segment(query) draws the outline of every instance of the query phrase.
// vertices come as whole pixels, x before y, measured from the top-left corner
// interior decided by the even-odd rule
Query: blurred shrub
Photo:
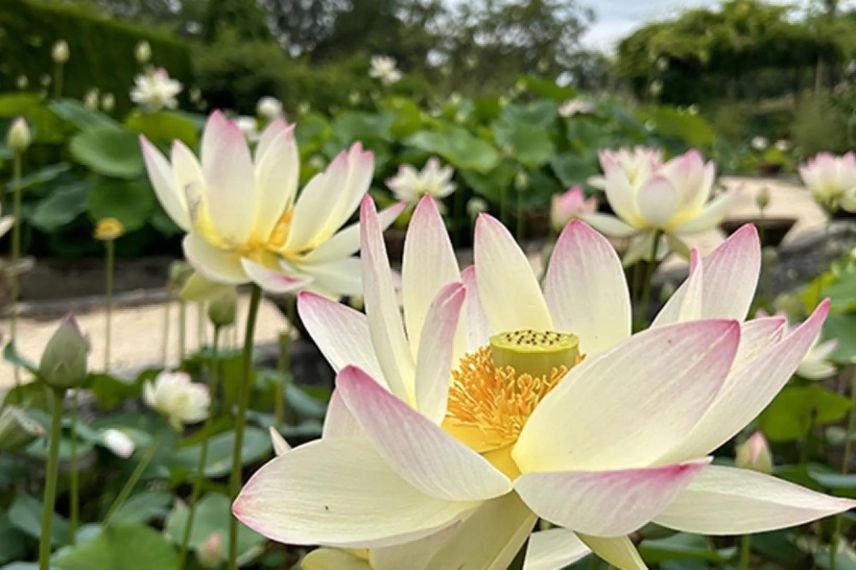
[[[804,156],[811,156],[821,151],[842,152],[849,150],[847,142],[847,131],[844,127],[847,123],[848,117],[842,109],[834,104],[833,97],[825,94],[803,96],[798,106],[791,129],[792,140]]]
[[[77,5],[66,5],[28,0],[0,0],[0,90],[8,91],[16,89],[18,76],[27,77],[29,91],[42,89],[42,77],[52,77],[54,65],[50,53],[53,43],[60,39],[66,40],[70,48],[70,60],[65,64],[63,76],[63,95],[80,98],[91,88],[96,87],[103,93],[115,94],[117,113],[127,111],[131,106],[128,95],[134,77],[140,70],[134,56],[134,48],[139,41],[147,40],[152,48],[152,63],[167,68],[172,75],[187,85],[192,84],[192,69],[189,46],[180,39],[110,19]]]

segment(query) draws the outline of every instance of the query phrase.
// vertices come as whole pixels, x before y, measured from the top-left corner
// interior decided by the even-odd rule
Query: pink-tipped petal
[[[631,312],[630,297],[621,263],[614,249],[608,241],[586,224],[576,220],[570,222],[562,232],[555,246],[545,279],[544,287],[546,300],[557,330],[574,333],[579,337],[581,351],[590,357],[630,337],[631,331]]]
[[[654,319],[651,328],[681,322],[702,319],[704,286],[704,269],[703,264],[696,249],[692,249],[690,256],[690,272],[688,277],[669,299]]]
[[[183,190],[176,188],[175,179],[172,167],[163,155],[144,136],[140,135],[140,143],[149,179],[155,191],[156,196],[167,214],[184,231],[190,231],[190,219],[185,202]]]
[[[746,317],[756,290],[761,266],[761,248],[757,230],[754,226],[745,225],[733,234],[711,254],[704,259],[705,277],[703,311],[703,318],[732,318],[741,320]]]
[[[464,351],[471,352],[482,346],[488,344],[491,335],[490,324],[481,304],[474,266],[469,266],[462,271],[461,278],[466,290],[466,296],[464,312],[466,323],[466,335]]]
[[[244,270],[251,280],[268,293],[275,294],[284,294],[301,290],[308,286],[312,281],[311,277],[299,275],[289,275],[266,267],[246,258],[241,258],[241,264]]]
[[[703,456],[717,448],[736,434],[760,413],[773,399],[796,370],[800,362],[818,336],[829,309],[829,301],[825,300],[806,321],[785,338],[758,351],[754,358],[736,368],[728,377],[716,399],[698,423],[676,447],[665,454],[661,461],[679,461],[687,458]]]
[[[371,341],[368,324],[365,315],[345,305],[316,294],[308,292],[303,292],[298,295],[297,307],[300,318],[312,339],[319,348],[321,352],[336,372],[349,365],[354,365],[359,367],[372,377],[385,385],[385,381]]]
[[[361,428],[343,400],[339,391],[334,389],[327,407],[322,434],[322,438],[342,437],[351,438],[364,435]]]
[[[647,523],[665,508],[711,460],[704,460],[671,465],[612,471],[560,472],[525,473],[515,481],[515,489],[524,501],[539,516],[555,524],[586,534],[613,537],[629,534]]]
[[[424,322],[424,333],[418,346],[415,376],[415,393],[417,408],[428,419],[439,424],[445,415],[451,377],[451,369],[455,338],[460,313],[465,297],[466,291],[461,283],[450,283],[441,289],[429,307]]]
[[[497,219],[481,213],[476,224],[474,252],[477,282],[482,305],[495,333],[522,329],[553,330],[553,324],[551,316],[537,279],[527,258],[507,229]]]
[[[856,501],[824,495],[789,482],[753,471],[721,466],[710,466],[696,477],[672,503],[654,519],[657,524],[685,532],[712,535],[733,535],[757,533],[795,526],[843,512],[856,507]]]
[[[736,321],[712,320],[685,323],[652,329],[635,335],[617,346],[577,365],[539,404],[524,427],[513,451],[514,460],[524,473],[538,471],[580,471],[645,467],[683,441],[714,400],[730,369],[739,344],[740,328]]]
[[[771,344],[780,340],[785,329],[787,322],[785,317],[776,316],[754,319],[741,324],[741,342],[734,365],[739,366],[749,359],[754,358],[760,350]]]
[[[382,388],[361,370],[354,367],[347,367],[337,375],[337,389],[348,408],[365,433],[393,470],[415,487],[430,496],[451,501],[468,501],[485,500],[502,495],[511,490],[511,482],[481,456],[454,438],[392,394]]]
[[[297,142],[294,135],[294,125],[281,129],[272,124],[265,131],[257,148],[255,160],[255,184],[258,197],[258,203],[252,237],[263,243],[268,241],[275,227],[292,203],[297,192],[300,164]],[[269,132],[277,133],[269,141],[265,137]]]
[[[233,514],[248,527],[275,541],[292,544],[367,548],[395,544],[424,537],[464,518],[479,503],[442,500],[425,495],[396,474],[367,440],[355,438],[329,438],[305,444],[267,463],[253,475],[232,505]]]
[[[416,353],[429,307],[441,289],[450,283],[459,281],[460,273],[456,258],[443,220],[432,197],[426,194],[420,201],[414,212],[406,236],[402,264],[402,292],[405,324],[411,349]]]

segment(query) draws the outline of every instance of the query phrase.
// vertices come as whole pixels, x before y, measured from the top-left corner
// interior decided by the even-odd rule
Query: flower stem
[[[62,96],[63,82],[63,71],[64,64],[59,62],[55,63],[53,84],[54,92],[54,98],[58,99]]]
[[[461,247],[462,237],[464,228],[469,225],[465,218],[467,215],[465,211],[464,198],[463,190],[458,189],[454,192],[453,201],[453,222],[452,227],[454,228],[453,239],[453,245],[456,247]]]
[[[102,531],[108,527],[113,517],[129,497],[131,493],[146,469],[153,458],[163,438],[164,431],[163,430],[149,447],[133,472],[111,505],[102,523]]]
[[[178,569],[181,570],[185,568],[189,542],[192,530],[197,505],[204,477],[204,470],[207,460],[210,437],[210,433],[206,433],[206,437],[201,445],[201,451],[189,502],[189,511],[183,534],[179,552],[180,552]],[[209,389],[213,402],[218,388],[219,366],[218,346],[221,327],[215,326],[213,335],[211,361],[209,375]],[[203,428],[206,432],[212,427],[214,414],[212,405]]]
[[[72,545],[76,544],[76,537],[79,524],[79,479],[77,445],[77,428],[79,401],[78,389],[75,389],[72,396],[71,428],[70,451],[70,479],[69,483],[70,503],[70,540]]]
[[[516,237],[518,242],[522,241],[524,236],[525,231],[524,198],[522,191],[518,191],[517,194],[516,231],[515,229]]]
[[[113,289],[115,258],[115,249],[114,240],[110,239],[105,241],[105,271],[106,275],[105,282],[106,311],[105,338],[104,371],[109,373],[110,364],[112,325]]]
[[[261,289],[254,284],[252,289],[246,324],[243,350],[242,375],[238,388],[238,407],[234,433],[233,461],[229,484],[230,496],[232,500],[236,498],[241,486],[242,451],[244,428],[250,393],[250,385],[254,336],[257,315],[261,297]],[[238,520],[232,515],[229,526],[229,559],[228,566],[229,570],[237,570],[237,552]]]
[[[849,473],[852,448],[852,434],[856,420],[856,384],[856,368],[853,368],[850,379],[851,403],[847,427],[841,472],[844,476]],[[830,570],[836,570],[838,544],[840,539],[842,519],[841,514],[835,517],[833,534],[830,546]]]
[[[162,367],[166,367],[168,359],[169,336],[170,322],[170,309],[172,298],[171,292],[168,288],[166,299],[164,303],[163,310],[162,339],[162,344],[161,348],[162,356]]]
[[[180,298],[179,303],[179,366],[181,366],[184,361],[186,354],[186,315],[187,317],[186,302]]]
[[[49,570],[51,549],[51,529],[55,503],[58,472],[59,442],[61,429],[62,409],[64,401],[65,391],[54,389],[53,394],[53,404],[48,461],[46,469],[46,480],[43,499],[43,506],[39,550],[39,570]]]
[[[656,272],[658,248],[662,232],[658,229],[653,236],[653,242],[646,270],[642,293],[641,302],[639,309],[638,322],[637,324],[640,329],[647,323],[650,305],[651,289],[653,277]]]
[[[740,552],[739,557],[738,570],[748,570],[751,556],[751,535],[742,535],[740,541]]]
[[[22,187],[21,183],[23,155],[21,152],[15,152],[13,162],[13,218],[10,269],[10,305],[11,309],[10,322],[10,341],[14,344],[16,340],[17,330],[18,305],[19,293],[19,262],[21,246],[21,230],[22,216],[21,212],[22,192]],[[14,370],[15,384],[16,388],[20,387],[20,369],[16,364]]]

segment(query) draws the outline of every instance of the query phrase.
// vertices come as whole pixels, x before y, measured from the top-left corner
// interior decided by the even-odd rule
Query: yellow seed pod
[[[122,223],[115,218],[103,218],[97,222],[94,232],[94,238],[98,240],[107,241],[115,240],[120,237],[125,233],[125,229]]]

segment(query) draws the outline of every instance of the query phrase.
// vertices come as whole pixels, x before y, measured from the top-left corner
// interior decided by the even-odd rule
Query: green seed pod
[[[39,377],[50,386],[56,389],[67,389],[81,386],[87,376],[87,359],[89,348],[89,342],[83,335],[74,317],[69,315],[60,325],[48,342],[42,355],[38,370]]]

